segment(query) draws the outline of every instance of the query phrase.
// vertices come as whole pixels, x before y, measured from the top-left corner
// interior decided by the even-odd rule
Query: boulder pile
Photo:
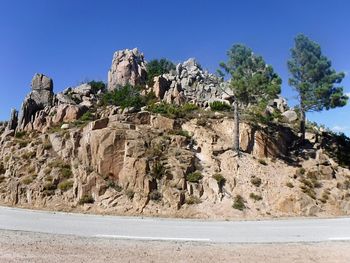
[[[168,103],[179,104],[186,102],[190,102],[206,108],[209,103],[215,100],[225,100],[229,102],[233,100],[233,95],[226,82],[224,82],[221,78],[202,69],[195,59],[191,58],[190,59],[176,66],[176,70],[167,74],[163,74],[162,76],[155,77],[154,82],[153,91],[158,98]]]

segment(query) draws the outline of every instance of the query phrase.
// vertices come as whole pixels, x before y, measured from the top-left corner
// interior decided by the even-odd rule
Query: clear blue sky
[[[0,106],[0,120],[8,119],[11,107],[19,108],[24,97],[30,90],[30,81],[35,72],[43,73],[53,78],[56,92],[86,80],[106,80],[114,51],[121,49],[138,47],[145,55],[146,59],[165,57],[177,62],[196,57],[203,67],[214,72],[218,67],[218,63],[226,58],[226,51],[233,43],[244,43],[264,57],[268,64],[271,64],[283,79],[283,94],[292,105],[295,94],[288,85],[288,73],[286,64],[294,36],[299,33],[304,33],[320,44],[324,53],[331,59],[336,70],[350,72],[350,1],[344,0],[218,0],[214,1],[204,0],[136,0],[130,1],[103,0],[0,0],[0,83],[1,87]],[[350,105],[343,108],[320,113],[308,114],[310,119],[350,134]],[[348,74],[343,82],[346,92],[350,92],[350,77]]]

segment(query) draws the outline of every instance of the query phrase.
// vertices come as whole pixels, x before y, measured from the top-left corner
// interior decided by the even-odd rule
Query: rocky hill
[[[135,49],[115,52],[108,76],[107,89],[100,82],[92,82],[69,88],[58,94],[53,94],[53,80],[42,74],[36,74],[31,82],[32,90],[25,98],[19,113],[13,109],[9,122],[0,124],[0,204],[45,209],[128,215],[145,215],[208,218],[250,218],[296,216],[325,216],[346,215],[350,213],[350,142],[348,138],[313,128],[307,134],[307,142],[301,146],[295,125],[298,118],[297,112],[289,108],[284,98],[277,98],[269,103],[265,111],[265,121],[247,116],[242,122],[240,132],[240,142],[243,155],[239,159],[232,150],[233,140],[233,117],[229,111],[219,111],[214,108],[212,102],[230,105],[234,99],[226,81],[203,70],[194,58],[177,65],[175,70],[154,78],[152,87],[147,85],[147,64],[142,53]],[[153,95],[156,102],[142,107],[125,107],[104,103],[105,94],[128,84],[137,89],[138,84],[143,87],[142,96]]]

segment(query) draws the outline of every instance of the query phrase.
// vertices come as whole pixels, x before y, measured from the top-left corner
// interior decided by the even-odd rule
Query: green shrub
[[[31,174],[35,172],[35,167],[31,166],[28,168],[28,173]]]
[[[159,161],[155,161],[151,169],[150,174],[152,178],[159,180],[166,174],[166,169],[164,165],[160,162]]]
[[[186,198],[185,203],[189,205],[191,205],[200,204],[201,202],[200,198],[199,198],[195,196],[191,196],[188,198]]]
[[[59,159],[56,159],[48,164],[48,168],[44,169],[47,171],[45,172],[51,172],[52,168],[59,168],[60,170],[61,179],[62,178],[68,179],[72,177],[73,175],[71,168],[72,167],[68,164]]]
[[[0,162],[0,174],[4,174],[6,171],[6,170],[2,162]]]
[[[197,110],[198,110],[199,107],[196,105],[192,103],[186,103],[181,106],[181,110],[185,112],[191,112]]]
[[[80,205],[87,204],[93,204],[95,200],[93,198],[91,195],[85,195],[79,200],[78,204]]]
[[[312,182],[314,186],[314,188],[321,188],[322,187],[322,183],[316,180],[313,180]]]
[[[220,101],[213,101],[213,102],[209,104],[209,105],[211,109],[211,110],[216,111],[231,111],[232,107],[228,104],[224,102]]]
[[[266,166],[267,164],[267,162],[265,160],[261,159],[259,159],[258,162],[263,165]]]
[[[34,158],[36,156],[36,152],[32,151],[33,152],[26,152],[22,154],[22,158],[26,160],[28,160]]]
[[[199,107],[194,104],[187,103],[181,106],[173,105],[175,104],[170,104],[163,102],[155,104],[151,104],[147,106],[147,110],[153,113],[157,113],[165,116],[171,118],[182,118],[186,116],[186,114],[198,109],[198,108]]]
[[[172,118],[183,117],[178,106],[172,104],[168,104],[164,102],[160,102],[162,103],[152,104],[147,106],[147,110],[153,113],[156,113],[167,116]]]
[[[233,208],[238,210],[242,211],[246,208],[245,203],[245,201],[241,195],[236,195],[234,199],[234,202],[232,206]]]
[[[258,195],[254,193],[250,193],[250,196],[249,197],[254,200],[257,201],[259,201],[263,199],[262,196]]]
[[[314,188],[314,186],[311,180],[303,178],[303,179],[300,180],[300,182],[304,184],[306,186],[310,188]]]
[[[57,189],[57,185],[52,183],[53,182],[49,182],[44,185],[44,190],[48,191],[52,191]]]
[[[149,195],[150,200],[156,201],[160,201],[162,197],[162,195],[159,191],[155,190],[153,190]]]
[[[201,173],[197,171],[197,172],[190,173],[186,175],[186,180],[193,183],[199,183],[199,182],[203,177]]]
[[[61,181],[58,185],[58,188],[63,191],[67,191],[72,188],[74,183],[73,182],[72,180],[66,180],[62,182]]]
[[[67,166],[65,166],[61,167],[60,172],[60,173],[62,177],[63,178],[67,179],[72,177],[73,175],[71,168],[68,164]]]
[[[106,90],[106,84],[104,82],[100,81],[91,81],[87,83],[91,86],[92,89],[92,92],[96,94],[97,93],[100,91],[102,91],[102,92]]]
[[[147,71],[147,83],[149,86],[153,86],[154,82],[154,77],[164,74],[169,73],[170,71],[175,69],[175,64],[170,61],[164,58],[160,59],[161,60],[155,59],[148,62],[146,67]]]
[[[252,179],[251,177],[251,182],[254,186],[259,187],[260,187],[260,186],[262,182],[261,178],[257,177],[253,177]]]
[[[62,123],[61,125],[57,124],[59,125],[55,125],[51,126],[48,130],[48,133],[57,133],[61,131],[61,127]]]
[[[28,143],[29,145],[29,142],[24,140],[22,140],[18,141],[18,143],[20,148],[24,148],[27,147]]]
[[[120,192],[124,189],[113,181],[111,180],[107,182],[107,187],[115,189],[117,192]]]
[[[59,159],[55,159],[49,163],[48,166],[49,169],[56,168],[64,167],[67,164],[63,162],[63,161]]]
[[[226,182],[226,179],[220,174],[214,174],[213,177],[217,182],[220,192],[222,191],[222,189],[224,186]]]
[[[298,171],[299,174],[304,175],[306,171],[305,168],[300,168]]]
[[[45,142],[44,140],[43,146],[44,150],[48,150],[52,149],[52,145],[50,141],[46,140]]]
[[[26,132],[24,131],[18,131],[17,133],[16,131],[15,138],[16,138],[20,139],[24,137],[26,134]]]
[[[94,120],[94,116],[92,112],[90,111],[85,112],[82,116],[81,116],[79,120],[85,122],[93,121]]]
[[[322,198],[320,200],[322,203],[326,203],[329,198],[329,192],[326,192],[326,191],[322,194]]]
[[[131,200],[134,198],[135,192],[131,189],[127,189],[125,192],[126,196]]]
[[[24,178],[20,181],[25,185],[28,185],[32,183],[33,181],[33,177],[32,176],[28,176]]]
[[[151,145],[148,149],[147,147],[146,154],[146,155],[152,158],[159,158],[163,155],[163,151],[161,145],[158,144],[155,144]]]
[[[127,85],[122,87],[118,87],[113,91],[106,93],[102,98],[102,104],[105,105],[112,105],[119,106],[123,109],[131,107],[138,109],[142,108],[141,107],[146,105],[145,97],[141,96],[140,91],[142,90],[138,87],[134,87],[130,85]]]
[[[307,194],[309,196],[313,199],[316,199],[316,192],[311,188],[307,187],[304,185],[300,187],[303,193]]]
[[[172,130],[168,132],[170,133],[168,134],[174,135],[178,135],[183,136],[189,139],[191,138],[191,136],[188,131],[182,130]]]
[[[312,181],[304,178],[299,181],[304,185],[299,186],[303,193],[304,193],[308,195],[313,199],[316,199],[316,193],[314,189],[314,185]]]
[[[45,177],[45,181],[50,182],[54,179],[53,178],[51,175],[49,175]]]
[[[286,186],[290,188],[294,188],[294,185],[290,182],[288,182],[287,181]]]
[[[204,118],[199,118],[198,120],[197,118],[196,124],[199,126],[203,126],[203,127],[207,125],[208,120],[207,120]]]

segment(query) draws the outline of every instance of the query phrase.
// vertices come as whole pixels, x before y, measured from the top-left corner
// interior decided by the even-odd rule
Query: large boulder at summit
[[[113,90],[119,85],[123,86],[127,84],[133,85],[133,86],[145,84],[146,82],[147,74],[146,69],[146,65],[143,53],[140,53],[136,47],[135,49],[131,50],[125,49],[127,50],[122,50],[115,52],[113,59],[111,68],[108,73],[108,89]]]
[[[52,79],[42,74],[35,74],[33,78],[31,83],[32,91],[27,95],[22,104],[21,110],[20,112],[18,126],[21,130],[26,128],[27,124],[34,121],[35,115],[38,111],[45,109],[47,107],[51,107],[53,103],[53,99],[54,95],[53,90],[53,83]]]

